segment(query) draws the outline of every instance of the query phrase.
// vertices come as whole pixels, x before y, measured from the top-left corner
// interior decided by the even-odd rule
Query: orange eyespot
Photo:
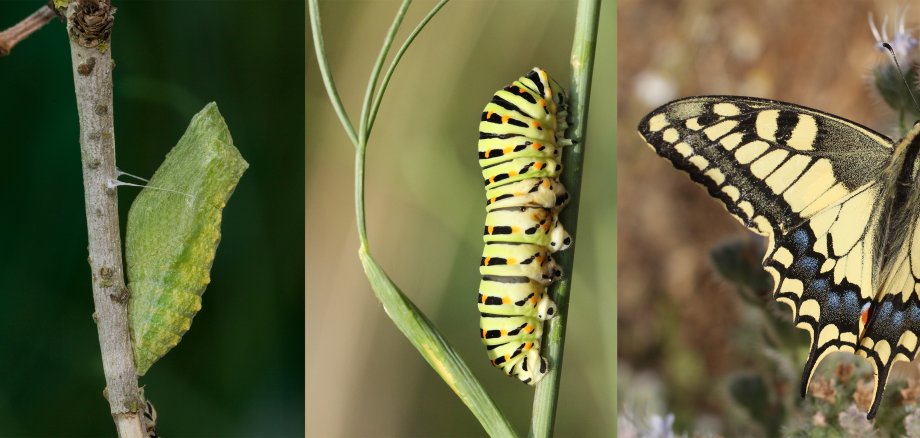
[[[545,163],[537,162],[535,163],[534,164],[534,168],[537,170],[539,170],[543,168],[544,164]]]
[[[489,266],[491,259],[491,257],[486,257],[483,262],[484,267],[485,266]]]
[[[512,265],[512,264],[516,264],[517,262],[515,258],[508,258],[507,260],[507,264]]]
[[[539,143],[534,143],[532,146],[533,149],[538,150],[543,146]]]
[[[509,120],[510,116],[502,116],[501,119],[503,124],[507,124],[508,120]]]
[[[489,235],[493,234],[494,230],[494,226],[488,226],[487,230]]]
[[[531,124],[531,126],[535,128],[539,128],[540,127],[540,123],[536,121],[532,121]]]
[[[503,304],[510,304],[511,302],[511,301],[510,297],[506,296],[505,295],[502,299]]]
[[[487,114],[487,119],[490,119],[492,117],[493,113],[492,111],[488,111]]]
[[[504,147],[503,152],[504,154],[508,154],[512,152],[513,152],[513,148],[509,147],[505,148]]]

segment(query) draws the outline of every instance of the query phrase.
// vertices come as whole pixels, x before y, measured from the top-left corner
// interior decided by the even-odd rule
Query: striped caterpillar
[[[486,190],[487,212],[483,239],[485,243],[480,269],[482,278],[479,290],[480,334],[492,364],[529,385],[535,385],[548,372],[548,362],[540,353],[543,322],[555,316],[556,306],[547,293],[547,286],[563,275],[549,254],[569,248],[572,239],[558,221],[558,214],[570,197],[557,177],[562,170],[560,148],[572,143],[564,137],[566,127],[566,94],[542,69],[535,68],[512,84],[496,92],[483,111],[479,128],[478,152]]]

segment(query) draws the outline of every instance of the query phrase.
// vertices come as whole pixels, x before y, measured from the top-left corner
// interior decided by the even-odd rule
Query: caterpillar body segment
[[[494,276],[511,277],[523,275],[530,279],[544,284],[548,284],[562,275],[561,271],[550,255],[548,248],[539,245],[527,244],[516,244],[496,242],[485,245],[479,273],[483,276]]]
[[[528,207],[561,208],[568,202],[569,198],[565,188],[554,178],[532,178],[511,183],[488,189],[486,193],[487,201],[486,211],[502,208],[523,206]]]
[[[486,190],[487,212],[483,237],[485,244],[480,267],[481,281],[479,289],[480,335],[493,365],[527,384],[534,385],[548,372],[550,363],[540,355],[544,321],[555,317],[557,307],[547,292],[547,286],[563,275],[550,254],[569,248],[573,240],[559,221],[559,213],[570,198],[557,177],[562,171],[561,149],[572,142],[563,136],[566,129],[566,96],[562,88],[541,69],[535,68],[512,84],[496,92],[483,111],[480,123],[478,155]]]

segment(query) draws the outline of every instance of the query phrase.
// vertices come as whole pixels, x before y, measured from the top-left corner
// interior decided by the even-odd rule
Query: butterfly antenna
[[[901,69],[896,55],[892,47],[887,41],[881,44],[888,51],[894,62],[905,86],[915,105],[915,107],[920,113],[920,105],[917,100],[912,91],[911,87],[907,81]]]

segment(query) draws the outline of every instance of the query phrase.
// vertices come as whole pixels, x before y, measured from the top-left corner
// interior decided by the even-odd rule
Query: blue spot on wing
[[[798,256],[802,256],[808,252],[811,248],[810,247],[812,242],[808,232],[801,228],[798,228],[791,233],[788,237],[790,241],[792,253]]]

